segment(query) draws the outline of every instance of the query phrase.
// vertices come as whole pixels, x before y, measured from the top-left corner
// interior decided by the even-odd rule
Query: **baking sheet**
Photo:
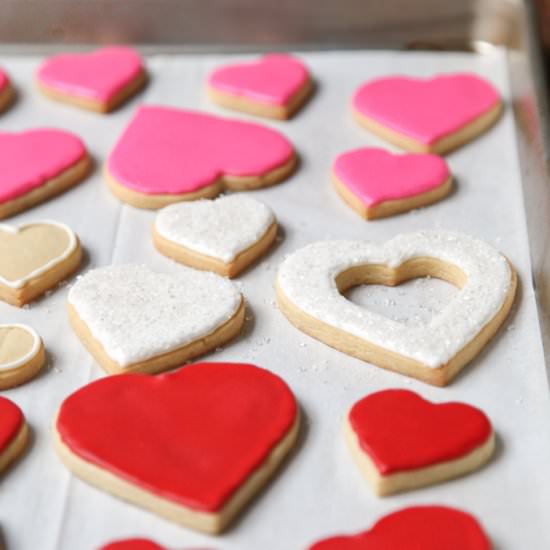
[[[147,536],[170,548],[209,548],[221,550],[299,550],[326,535],[364,530],[385,513],[412,504],[441,503],[469,510],[482,521],[497,550],[550,548],[550,475],[549,394],[529,260],[529,250],[513,120],[510,105],[495,129],[447,157],[458,184],[451,197],[425,209],[375,222],[364,222],[338,198],[329,183],[330,164],[337,153],[363,145],[384,145],[352,121],[348,104],[353,91],[363,80],[395,72],[421,76],[448,71],[475,71],[492,81],[505,97],[509,94],[506,52],[498,49],[486,56],[450,53],[356,52],[307,53],[303,55],[318,83],[317,93],[306,107],[290,122],[264,122],[286,133],[301,156],[301,167],[290,180],[252,195],[272,206],[281,224],[280,240],[272,252],[238,279],[250,307],[243,337],[207,357],[212,360],[250,361],[278,373],[291,385],[301,405],[305,420],[300,445],[280,473],[225,535],[216,539],[184,529],[110,496],[74,478],[60,463],[51,446],[51,422],[57,408],[66,395],[103,374],[69,328],[65,310],[66,285],[21,311],[0,302],[0,322],[28,322],[43,336],[49,355],[49,367],[37,380],[3,393],[22,407],[34,432],[31,450],[0,482],[0,519],[8,550],[95,549],[113,538]],[[273,285],[277,266],[287,254],[313,241],[330,238],[386,240],[400,232],[424,228],[439,228],[463,231],[484,239],[504,252],[517,268],[521,283],[517,306],[494,342],[446,389],[435,388],[376,368],[338,352],[295,330],[276,308]],[[91,178],[64,195],[11,219],[10,224],[50,218],[69,224],[80,237],[87,254],[84,268],[128,262],[144,263],[161,272],[176,272],[179,266],[154,251],[149,233],[154,214],[121,205],[103,185],[100,166],[137,105],[142,101],[198,109],[240,118],[253,118],[218,109],[205,99],[202,86],[210,69],[232,58],[220,56],[154,56],[146,59],[152,80],[146,91],[110,116],[98,116],[48,101],[33,89],[32,77],[40,58],[2,57],[0,63],[9,71],[20,94],[17,104],[0,119],[0,131],[52,126],[73,130],[84,139],[98,164]],[[389,387],[410,388],[435,401],[460,399],[483,408],[492,419],[499,439],[495,459],[484,469],[461,479],[383,499],[374,496],[351,459],[341,433],[341,423],[349,407],[365,394]],[[417,280],[397,289],[363,288],[351,293],[349,297],[400,319],[426,319],[454,294],[447,284]]]

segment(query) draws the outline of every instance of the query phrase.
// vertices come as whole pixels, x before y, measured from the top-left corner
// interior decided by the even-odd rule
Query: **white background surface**
[[[280,222],[282,240],[262,262],[239,278],[251,311],[244,336],[208,359],[252,361],[281,375],[295,391],[306,420],[299,448],[271,485],[251,505],[229,532],[217,539],[197,534],[122,502],[74,478],[59,462],[51,446],[51,421],[64,396],[103,374],[69,328],[64,306],[66,287],[20,311],[0,302],[0,322],[28,322],[43,336],[50,358],[50,368],[37,379],[21,387],[3,393],[22,407],[35,435],[31,450],[0,482],[0,520],[9,550],[94,550],[113,538],[142,535],[150,537],[171,548],[203,547],[221,550],[301,550],[322,536],[364,530],[385,513],[410,504],[439,503],[460,507],[478,516],[498,549],[550,549],[550,475],[549,396],[529,263],[528,244],[511,108],[492,131],[447,157],[457,180],[456,192],[437,205],[389,219],[365,223],[338,198],[329,183],[330,165],[336,154],[352,147],[383,144],[352,122],[348,104],[355,87],[368,78],[393,73],[427,76],[435,72],[470,70],[486,76],[507,97],[508,87],[505,52],[482,58],[471,55],[376,52],[304,54],[319,87],[309,104],[290,122],[265,122],[283,131],[293,142],[303,161],[297,173],[284,183],[253,195],[273,208]],[[400,232],[424,228],[440,228],[464,231],[487,240],[508,256],[517,268],[521,282],[519,298],[511,318],[494,342],[448,388],[438,389],[386,372],[336,351],[296,331],[275,307],[273,284],[276,268],[285,255],[312,241],[330,238],[386,240]],[[221,57],[149,57],[151,83],[145,92],[111,116],[95,115],[48,101],[33,90],[32,77],[40,59],[8,57],[0,60],[20,92],[18,103],[0,119],[0,131],[49,126],[71,129],[84,139],[98,164],[92,177],[63,196],[13,218],[13,223],[49,218],[67,223],[79,234],[87,254],[87,267],[137,261],[163,272],[176,272],[179,266],[154,251],[149,234],[153,213],[122,206],[104,187],[100,167],[139,101],[223,112],[206,101],[202,88],[208,71],[225,60]],[[429,488],[383,499],[375,498],[352,461],[339,428],[346,411],[356,400],[373,391],[390,387],[408,387],[435,401],[459,399],[482,407],[492,419],[498,436],[498,450],[492,463],[475,474]],[[425,316],[426,302],[440,308],[446,284],[408,283],[411,294],[405,302],[402,288],[375,292],[361,289],[352,296],[398,317]]]

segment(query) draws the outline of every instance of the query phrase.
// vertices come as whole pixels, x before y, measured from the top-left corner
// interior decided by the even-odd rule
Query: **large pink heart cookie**
[[[441,157],[431,154],[413,154],[395,155],[382,149],[374,148],[361,148],[344,153],[338,156],[333,165],[333,182],[337,191],[348,204],[364,218],[371,219],[388,216],[430,204],[441,199],[450,192],[452,185],[452,178],[446,162]]]
[[[14,95],[14,92],[7,73],[0,68],[0,112],[4,111],[8,107],[12,100]]]
[[[138,110],[109,156],[106,167],[107,181],[112,192],[120,199],[140,208],[159,208],[175,202],[215,196],[225,189],[240,190],[262,187],[276,183],[288,176],[295,167],[296,157],[292,146],[286,138],[276,131],[257,124],[222,118],[197,112],[157,106],[142,106]]]
[[[64,54],[54,56],[46,60],[37,72],[37,80],[41,91],[51,98],[69,103],[87,109],[99,112],[107,112],[112,110],[140,89],[146,81],[146,75],[140,55],[134,50],[128,47],[110,46],[90,53]]]
[[[207,88],[209,97],[216,103],[229,108],[271,118],[286,119],[296,112],[310,94],[313,88],[309,72],[302,62],[292,56],[285,54],[268,54],[253,62],[232,64],[217,69],[209,76]]]
[[[73,186],[85,177],[90,169],[91,163],[83,143],[77,136],[66,131],[53,129],[38,129],[18,133],[0,132],[0,220],[41,202]]]
[[[500,115],[502,108],[500,96],[492,85],[474,74],[459,74],[437,75],[430,79],[422,79],[400,76],[385,77],[370,81],[362,85],[355,93],[352,101],[354,113],[360,124],[392,143],[410,151],[445,153],[473,139],[494,123]]]

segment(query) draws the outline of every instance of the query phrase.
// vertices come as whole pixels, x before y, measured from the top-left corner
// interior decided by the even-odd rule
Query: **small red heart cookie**
[[[452,187],[452,177],[444,159],[434,154],[413,154],[395,155],[379,148],[360,148],[339,155],[333,165],[333,182],[336,189],[345,202],[367,220],[389,216],[436,202],[448,194]]]
[[[37,72],[37,79],[40,90],[50,98],[61,101],[86,109],[98,112],[109,112],[125,101],[144,86],[146,79],[146,75],[140,55],[132,48],[111,46],[100,49],[90,53],[63,54],[54,56],[46,60]]]
[[[200,363],[185,367],[171,374],[154,376],[132,374],[107,377],[90,384],[72,394],[62,404],[56,420],[56,447],[64,462],[76,475],[113,494],[150,510],[168,519],[205,532],[220,533],[260,487],[269,479],[295,442],[299,425],[298,405],[288,386],[277,376],[253,365],[225,363]]]
[[[29,430],[22,412],[17,405],[4,397],[0,397],[0,473],[4,470],[23,453],[27,445],[29,437]]]
[[[9,79],[8,75],[0,67],[0,112],[4,111],[10,104],[15,94],[12,86]]]
[[[284,136],[276,131],[258,124],[222,118],[197,112],[165,107],[141,106],[111,152],[106,167],[107,182],[113,194],[123,201],[141,208],[159,208],[175,202],[213,197],[219,194],[226,188],[233,190],[253,189],[274,184],[286,178],[295,168],[296,158],[292,146]]]
[[[133,539],[129,539],[114,541],[104,546],[99,550],[167,550],[163,547],[150,540],[142,538],[134,538]]]
[[[353,455],[361,470],[379,496],[428,485],[465,474],[481,467],[490,459],[494,450],[494,434],[490,421],[482,411],[467,404],[452,402],[435,405],[409,390],[386,390],[371,394],[357,402],[349,412],[345,426],[346,435]]]
[[[233,64],[215,70],[208,78],[207,91],[211,100],[225,107],[232,109],[270,118],[281,119],[286,119],[292,116],[301,106],[309,96],[313,88],[312,82],[307,69],[302,62],[290,55],[284,54],[268,54],[253,62]]]
[[[432,152],[442,154],[462,145],[476,137],[494,123],[501,114],[502,104],[499,94],[491,84],[474,74],[449,74],[436,76],[430,79],[422,79],[400,76],[385,77],[373,80],[364,84],[355,92],[352,103],[355,116],[360,124],[386,140],[404,149],[416,152]]]
[[[471,515],[456,509],[440,506],[418,506],[406,508],[390,514],[381,519],[369,530],[354,536],[339,536],[323,540],[311,546],[309,550],[491,550],[491,544],[477,520]]]
[[[37,129],[18,133],[0,132],[0,219],[8,217],[37,204],[68,189],[83,179],[90,170],[91,163],[83,143],[77,136],[66,131],[51,129]]]

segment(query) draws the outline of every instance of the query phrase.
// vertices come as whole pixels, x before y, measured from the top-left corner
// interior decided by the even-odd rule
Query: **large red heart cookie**
[[[119,541],[112,542],[102,547],[100,550],[168,550],[163,547],[150,540],[141,538],[132,538],[134,539],[117,540]]]
[[[57,447],[66,465],[82,478],[120,497],[149,509],[169,519],[203,531],[218,533],[227,525],[240,509],[271,475],[293,445],[298,432],[298,411],[292,392],[281,379],[267,371],[251,365],[224,363],[200,363],[185,367],[171,374],[154,376],[128,374],[104,378],[92,383],[69,396],[61,406],[56,422]]]
[[[279,132],[257,124],[227,119],[197,112],[164,107],[144,106],[138,110],[111,153],[106,166],[107,181],[113,193],[122,200],[138,207],[157,208],[175,202],[215,196],[226,188],[237,190],[255,188],[273,184],[285,178],[294,168],[296,160],[292,145]]]
[[[413,154],[395,155],[382,149],[374,148],[360,148],[339,155],[333,165],[333,180],[336,190],[348,204],[364,218],[371,219],[388,216],[430,204],[442,198],[450,192],[452,178],[445,160],[434,154]]]
[[[400,76],[383,77],[363,84],[355,93],[352,101],[354,112],[359,122],[368,129],[394,144],[410,151],[443,153],[451,150],[474,138],[494,123],[500,115],[502,104],[498,93],[490,83],[473,74],[449,74],[436,76],[430,79],[422,79]]]
[[[379,520],[370,530],[354,536],[339,536],[321,541],[311,546],[309,550],[491,550],[491,544],[477,520],[471,515],[456,509],[440,506],[419,506],[404,509],[388,515]]]
[[[0,397],[0,473],[4,470],[15,460],[20,456],[25,449],[28,441],[28,433],[29,431],[22,412],[16,404],[4,397]]]
[[[454,402],[435,404],[425,400],[414,392],[406,390],[386,390],[371,394],[357,402],[349,412],[346,425],[346,432],[352,452],[359,466],[378,494],[383,495],[430,484],[461,475],[480,467],[490,459],[494,449],[494,435],[490,421],[482,411],[470,405]]]

